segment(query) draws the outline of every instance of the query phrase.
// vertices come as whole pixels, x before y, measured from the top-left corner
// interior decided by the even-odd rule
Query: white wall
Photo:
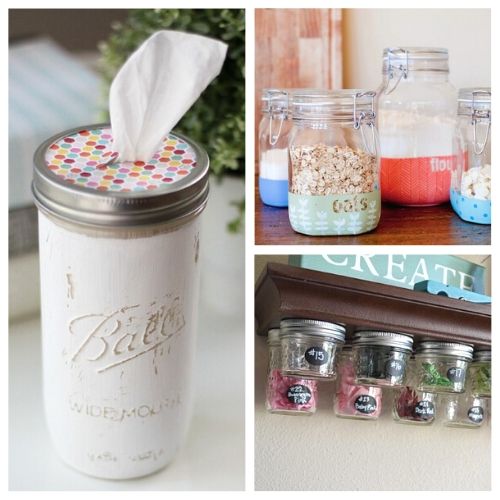
[[[382,52],[385,47],[394,46],[432,46],[448,48],[450,56],[450,80],[456,87],[481,86],[490,86],[491,62],[491,34],[489,9],[343,9],[343,52],[344,88],[357,88],[376,89],[381,81]]]
[[[264,410],[264,395],[267,371],[267,346],[265,338],[255,337],[255,486],[257,490],[455,490],[488,490],[491,486],[491,432],[489,420],[480,429],[450,429],[437,424],[429,426],[404,425],[393,422],[390,412],[390,399],[384,394],[384,410],[378,421],[361,421],[336,418],[332,410],[334,384],[322,383],[319,389],[319,408],[316,414],[310,417],[271,415]],[[284,256],[257,256],[255,269],[257,277],[267,261],[287,262]],[[490,258],[476,256],[469,259],[485,266],[490,274]]]

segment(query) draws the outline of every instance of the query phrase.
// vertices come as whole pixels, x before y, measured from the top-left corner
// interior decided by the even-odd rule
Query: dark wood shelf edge
[[[255,312],[258,335],[267,335],[268,329],[279,325],[280,320],[287,317],[299,317],[346,323],[349,333],[355,327],[364,327],[404,332],[414,335],[415,340],[430,339],[456,341],[470,343],[478,347],[491,347],[491,305],[473,303],[382,284],[276,263],[269,263],[257,281],[255,290]]]

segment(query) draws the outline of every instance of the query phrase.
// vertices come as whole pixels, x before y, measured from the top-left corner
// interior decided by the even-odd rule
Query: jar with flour
[[[262,202],[267,205],[277,207],[288,207],[288,137],[291,126],[288,113],[288,91],[277,89],[263,89],[261,98],[262,106],[262,117],[259,127],[259,192]]]
[[[451,203],[456,213],[465,221],[483,224],[491,224],[491,88],[465,88],[459,90],[458,107],[458,117],[454,145],[454,157],[455,161],[452,176],[450,195]]]
[[[111,148],[112,138],[110,127],[97,125],[68,131],[51,138],[40,146],[35,155],[33,191],[39,214],[44,399],[47,423],[55,447],[64,461],[80,471],[103,478],[122,479],[146,475],[163,467],[171,461],[181,445],[187,432],[193,397],[194,354],[197,323],[199,276],[200,215],[206,205],[208,193],[208,156],[197,144],[177,133],[170,133],[150,161],[118,162]]]
[[[404,47],[402,48],[385,48],[383,55],[383,82],[378,93],[378,110],[377,115],[381,152],[381,182],[382,200],[399,205],[416,206],[427,206],[440,204],[448,201],[450,197],[450,183],[453,158],[453,141],[456,112],[456,91],[449,81],[448,49],[419,47]]]

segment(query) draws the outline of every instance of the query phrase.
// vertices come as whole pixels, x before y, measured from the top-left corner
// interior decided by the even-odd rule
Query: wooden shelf
[[[275,208],[264,205],[261,201],[258,192],[258,178],[256,178],[255,191],[255,244],[269,244],[300,245],[305,244],[382,245],[489,245],[491,241],[491,230],[489,225],[483,225],[465,222],[457,216],[449,204],[431,207],[400,207],[383,204],[381,219],[377,228],[370,233],[354,236],[308,236],[297,233],[290,227],[287,208]]]
[[[278,326],[280,319],[294,317],[308,318],[345,323],[348,327],[348,335],[356,327],[365,327],[412,334],[416,340],[431,339],[463,342],[485,347],[491,346],[491,305],[473,303],[382,284],[276,263],[269,263],[257,281],[255,295],[255,310],[257,330],[258,335],[266,335],[269,328]]]

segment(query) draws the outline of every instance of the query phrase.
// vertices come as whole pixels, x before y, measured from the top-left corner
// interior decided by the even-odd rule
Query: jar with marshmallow
[[[491,224],[491,89],[487,88],[465,88],[459,90],[458,105],[458,115],[456,131],[454,141],[454,161],[450,192],[450,198],[453,209],[465,221],[482,224]]]
[[[288,91],[279,89],[264,89],[261,96],[262,108],[262,117],[259,127],[259,191],[262,202],[267,205],[277,207],[288,207],[288,136],[291,126],[291,122],[288,118]]]

